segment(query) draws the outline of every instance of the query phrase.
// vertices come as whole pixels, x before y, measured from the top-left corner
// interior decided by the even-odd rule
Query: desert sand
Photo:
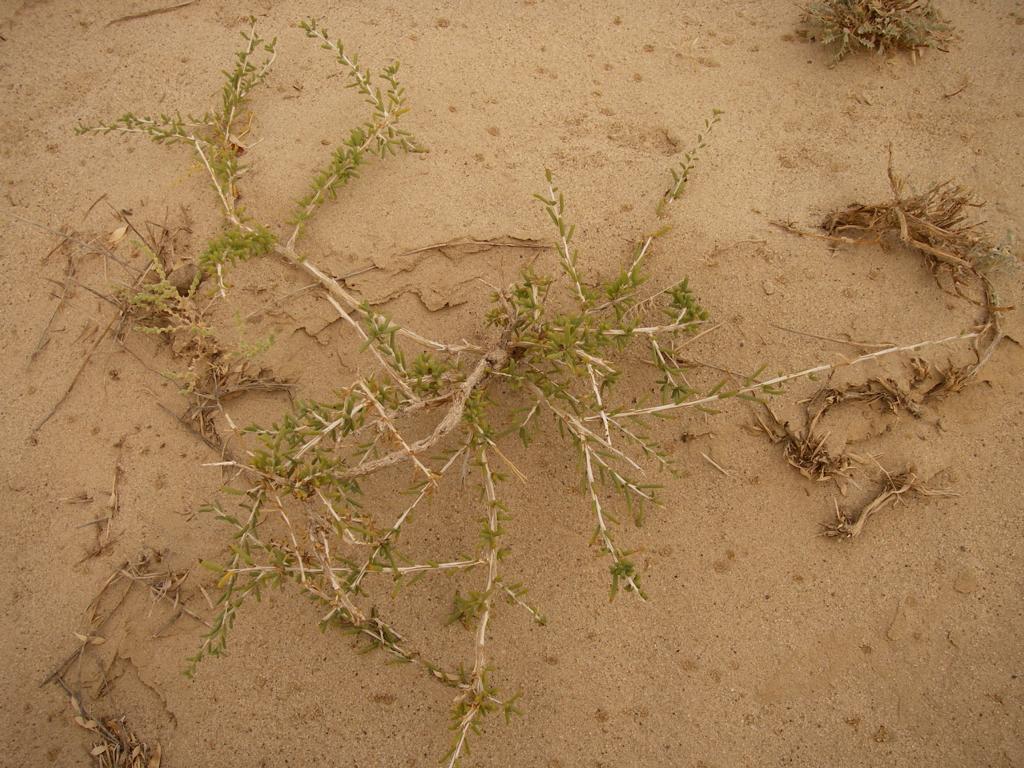
[[[243,202],[258,218],[280,225],[337,138],[362,119],[362,102],[294,23],[313,12],[372,68],[398,58],[412,106],[405,122],[430,152],[371,164],[312,223],[304,247],[337,276],[370,267],[347,285],[401,322],[443,337],[482,341],[491,284],[507,284],[532,258],[551,267],[551,251],[462,247],[409,252],[454,239],[551,241],[550,223],[532,196],[551,167],[567,197],[586,276],[608,275],[656,220],[651,215],[671,167],[715,107],[725,112],[650,262],[656,285],[686,276],[719,328],[686,348],[694,360],[731,371],[792,371],[859,353],[843,340],[906,344],[972,330],[978,307],[941,292],[921,256],[891,245],[840,246],[780,231],[773,219],[813,230],[831,209],[888,196],[888,145],[897,171],[921,186],[950,178],[975,189],[991,232],[1020,231],[1024,216],[1024,4],[1007,0],[943,0],[959,37],[947,52],[853,56],[831,68],[826,49],[795,34],[800,11],[790,2],[269,3],[198,1],[162,14],[121,19],[166,4],[131,0],[90,4],[8,0],[0,8],[0,146],[2,515],[0,765],[91,766],[96,735],[78,724],[67,694],[45,678],[77,647],[91,601],[122,564],[146,556],[152,569],[187,572],[180,599],[202,619],[215,578],[197,565],[224,552],[226,527],[197,511],[223,484],[217,453],[176,420],[186,403],[165,373],[177,365],[169,346],[145,334],[103,335],[118,313],[106,300],[123,277],[117,263],[81,243],[107,244],[125,217],[172,227],[175,260],[189,263],[220,226],[216,199],[186,151],[128,138],[75,136],[76,122],[212,106],[250,12],[264,35],[278,37],[278,62],[256,97]],[[1005,313],[1006,339],[969,387],[929,404],[920,418],[855,405],[832,428],[867,464],[847,490],[803,477],[757,429],[751,405],[733,401],[715,415],[687,411],[658,423],[679,472],[657,476],[664,505],[619,533],[641,564],[649,600],[608,596],[607,563],[588,545],[593,525],[572,454],[554,433],[510,455],[529,482],[508,484],[510,571],[550,620],[541,628],[516,609],[496,613],[488,641],[502,687],[522,691],[522,718],[490,717],[464,766],[1024,766],[1024,521],[1024,390],[1021,312]],[[167,766],[435,766],[449,747],[451,691],[377,655],[357,656],[347,635],[318,631],[317,609],[286,588],[241,614],[226,658],[203,661],[193,681],[181,675],[203,627],[138,585],[64,678],[95,717],[123,717]],[[269,258],[234,269],[214,315],[228,340],[274,340],[258,359],[305,397],[326,396],[361,372],[351,353],[359,344],[315,287]],[[455,583],[443,578],[411,586],[393,610],[394,623],[452,665],[466,659],[471,633],[446,621]],[[854,540],[823,538],[821,525],[871,499],[874,465],[910,467],[952,496],[913,496],[878,513]],[[434,500],[416,535],[449,551],[474,546],[476,512],[456,487]],[[277,420],[289,404],[282,393],[259,393],[231,402],[237,423]],[[793,416],[816,384],[802,382],[773,399],[773,409]],[[936,367],[963,356],[969,345],[952,343],[919,353]],[[1021,303],[1021,273],[995,277],[1004,305]],[[843,372],[847,382],[901,370],[904,359]],[[111,249],[137,265],[131,231]]]

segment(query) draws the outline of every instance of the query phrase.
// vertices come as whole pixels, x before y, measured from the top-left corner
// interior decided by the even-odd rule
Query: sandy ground
[[[886,145],[892,141],[897,168],[922,183],[952,178],[976,188],[993,231],[1020,230],[1024,216],[1024,4],[1006,1],[943,1],[961,36],[948,54],[853,58],[830,70],[826,52],[793,36],[797,12],[789,2],[519,3],[310,4],[253,2],[262,32],[281,38],[276,72],[258,96],[245,203],[263,220],[279,223],[334,139],[362,118],[358,97],[342,88],[331,61],[291,25],[312,9],[372,66],[399,57],[413,105],[408,123],[431,152],[375,165],[310,227],[307,249],[335,273],[376,265],[352,285],[397,317],[441,336],[480,339],[489,282],[508,281],[531,255],[512,249],[398,254],[451,238],[549,238],[549,223],[531,197],[552,167],[568,197],[587,274],[607,274],[645,230],[669,166],[713,107],[727,112],[653,261],[656,283],[687,275],[722,328],[692,346],[694,357],[735,370],[791,370],[851,353],[850,347],[785,331],[907,343],[954,334],[973,324],[975,309],[938,291],[920,257],[877,247],[839,250],[771,228],[776,217],[813,227],[833,207],[887,196]],[[508,609],[497,614],[491,637],[501,683],[523,691],[523,718],[488,722],[466,766],[1024,766],[1024,604],[1022,600],[1024,409],[1021,348],[1007,341],[973,386],[930,407],[922,420],[857,409],[842,429],[888,467],[913,466],[958,497],[914,498],[877,516],[859,539],[841,544],[816,535],[832,513],[835,485],[810,482],[786,465],[779,448],[751,431],[752,411],[737,403],[716,417],[687,415],[662,424],[682,472],[662,479],[666,506],[621,536],[641,557],[651,600],[607,599],[606,563],[586,547],[592,524],[571,457],[554,436],[513,455],[531,480],[510,493],[512,569],[551,620],[545,628]],[[0,764],[88,766],[89,733],[76,726],[65,694],[40,682],[74,646],[86,607],[119,563],[155,550],[165,566],[183,570],[222,551],[225,529],[194,511],[220,487],[215,454],[173,419],[184,403],[161,373],[175,365],[165,346],[137,335],[99,343],[66,401],[39,431],[33,428],[58,403],[114,309],[75,286],[43,337],[71,253],[81,282],[108,292],[112,265],[82,252],[20,219],[103,238],[120,224],[110,206],[130,210],[134,221],[192,222],[178,244],[182,258],[196,254],[218,225],[214,199],[184,152],[139,141],[74,137],[76,120],[209,107],[244,26],[235,3],[200,0],[178,11],[109,25],[108,21],[160,3],[7,2],[0,4],[0,227],[3,237],[0,433],[2,516]],[[125,715],[143,738],[162,744],[163,766],[432,766],[446,751],[451,693],[409,669],[352,653],[347,637],[319,633],[312,608],[290,591],[274,594],[239,619],[229,657],[205,663],[193,682],[180,674],[200,627],[136,590],[71,681],[83,688],[96,715]],[[264,360],[306,395],[323,394],[353,378],[352,337],[313,290],[241,330],[231,321],[305,284],[296,274],[268,260],[238,270],[221,317],[227,334],[276,339]],[[412,588],[394,620],[440,655],[464,659],[469,633],[444,625],[453,585],[442,580]],[[473,542],[463,498],[454,492],[438,500],[420,529],[434,542]],[[280,395],[238,402],[237,418],[273,421],[287,406]],[[118,508],[106,550],[92,558],[97,518],[104,516],[118,465]],[[197,568],[186,583],[190,607],[209,615],[197,587],[210,579]],[[998,278],[1005,304],[1021,301],[1020,274]],[[868,483],[840,502],[851,509],[872,495]],[[795,386],[777,402],[790,410],[804,390]],[[926,355],[940,365],[956,350],[936,349]],[[1021,339],[1020,319],[1010,315],[1006,330]]]

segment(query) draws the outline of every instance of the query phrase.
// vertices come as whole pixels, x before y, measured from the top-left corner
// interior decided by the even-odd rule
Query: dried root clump
[[[202,374],[185,392],[189,402],[183,420],[194,428],[202,439],[212,446],[223,447],[221,437],[216,426],[216,417],[224,412],[224,403],[252,392],[280,392],[291,393],[293,386],[290,382],[278,378],[268,369],[245,359],[237,360],[232,356],[222,353],[207,361]]]
[[[959,392],[973,380],[976,369],[975,365],[957,366],[950,363],[944,368],[934,366],[922,358],[914,357],[909,362],[910,373],[905,384],[892,377],[869,377],[861,383],[823,386],[802,402],[804,409],[804,427],[795,429],[788,421],[781,421],[764,402],[760,403],[768,418],[757,418],[757,427],[775,443],[783,443],[785,459],[804,476],[815,481],[834,480],[844,496],[851,477],[865,457],[843,450],[837,453],[828,449],[827,443],[831,433],[822,431],[821,423],[827,414],[846,404],[860,403],[865,405],[878,404],[884,412],[896,415],[902,412],[917,418],[923,418],[928,401],[946,394]]]
[[[161,764],[161,747],[158,742],[152,746],[139,738],[126,717],[93,719],[87,716],[79,704],[79,712],[74,719],[79,726],[91,732],[96,740],[89,752],[94,768],[158,768]],[[78,701],[72,696],[73,701]]]
[[[815,31],[819,40],[827,46],[835,47],[834,61],[838,62],[850,53],[861,48],[882,53],[894,50],[907,50],[914,53],[929,47],[941,50],[953,39],[953,28],[934,6],[931,0],[821,0],[802,7],[801,21]]]
[[[842,511],[836,502],[835,511],[836,520],[822,525],[822,535],[832,538],[852,538],[860,535],[868,519],[873,515],[891,504],[900,502],[906,494],[911,492],[926,496],[954,496],[952,491],[927,488],[912,469],[907,469],[895,475],[886,472],[880,489],[874,498],[859,510],[851,513]]]
[[[970,378],[986,362],[1003,337],[1000,325],[1000,315],[1012,307],[1000,306],[991,277],[995,270],[1016,268],[1012,237],[1000,244],[970,214],[970,209],[984,207],[967,189],[948,181],[934,184],[921,193],[908,192],[906,182],[893,172],[891,148],[888,175],[893,196],[891,200],[871,205],[855,204],[830,214],[821,226],[833,241],[853,242],[894,240],[922,255],[943,290],[981,307],[983,314],[980,323],[982,333],[976,345],[978,359],[972,370],[957,372],[956,378]]]
[[[768,419],[757,419],[759,428],[765,432],[773,443],[782,444],[784,456],[789,464],[795,468],[805,477],[819,482],[833,480],[845,496],[847,485],[856,466],[862,462],[861,457],[847,452],[833,453],[827,447],[829,433],[821,434],[815,429],[816,421],[808,418],[806,426],[802,429],[794,429],[789,422],[780,420],[763,401],[762,406]]]
[[[910,372],[905,383],[890,376],[870,377],[860,383],[822,387],[804,402],[809,425],[813,430],[822,418],[833,409],[848,403],[878,404],[883,411],[896,415],[903,411],[918,419],[924,415],[924,404],[931,398],[947,391],[960,391],[967,382],[962,378],[971,366],[958,367],[951,364],[945,369],[934,368],[931,363],[918,356],[909,361]]]
[[[944,368],[935,367],[920,358],[914,358],[914,373],[905,385],[891,377],[872,377],[859,384],[848,384],[836,387],[826,386],[820,389],[806,401],[809,420],[812,430],[825,414],[838,406],[849,403],[879,404],[883,411],[896,415],[904,411],[917,419],[924,415],[924,407],[927,401],[940,395],[961,392],[974,379],[974,365],[957,366],[950,363]]]
[[[923,256],[941,289],[982,309],[975,330],[960,337],[973,339],[975,361],[964,366],[949,362],[944,369],[915,356],[910,361],[910,374],[905,383],[890,377],[871,377],[858,384],[822,387],[805,402],[805,428],[796,430],[771,415],[770,423],[760,422],[760,426],[776,442],[784,442],[786,459],[810,479],[844,478],[852,467],[846,460],[849,454],[833,455],[824,447],[828,434],[821,435],[818,425],[827,412],[845,403],[876,403],[893,414],[904,411],[919,419],[928,400],[964,390],[988,361],[1003,338],[1001,315],[1013,307],[999,305],[992,280],[992,272],[1017,265],[1011,249],[1012,238],[1000,245],[969,214],[969,209],[982,207],[967,190],[949,182],[934,184],[921,194],[907,191],[903,180],[893,172],[891,147],[888,174],[893,198],[873,205],[855,204],[831,213],[822,224],[825,235],[804,231],[790,222],[774,222],[781,228],[802,236],[819,237],[834,243],[896,242]],[[854,516],[836,510],[837,521],[826,526],[825,535],[836,537],[858,536],[869,515],[912,490],[925,495],[950,495],[946,492],[926,490],[910,470],[894,476],[887,474],[881,493]],[[844,367],[883,356],[885,349],[845,362]]]
[[[915,417],[920,417],[922,413],[921,404],[913,395],[913,381],[909,389],[891,378],[873,377],[859,384],[850,384],[840,387],[823,387],[807,401],[808,413],[813,413],[811,420],[812,425],[822,418],[828,411],[842,404],[857,402],[868,404],[878,403],[884,410],[894,414],[904,411]]]

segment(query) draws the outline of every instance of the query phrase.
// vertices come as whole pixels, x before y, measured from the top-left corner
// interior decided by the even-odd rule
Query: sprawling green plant
[[[509,475],[522,475],[499,445],[509,438],[529,442],[547,420],[575,447],[594,523],[594,543],[608,557],[611,596],[623,590],[644,598],[639,569],[615,534],[617,518],[602,489],[613,488],[637,518],[656,498],[656,486],[647,480],[644,464],[668,465],[667,455],[637,423],[642,411],[624,415],[614,401],[622,371],[616,361],[630,345],[645,348],[659,377],[660,404],[682,404],[695,393],[674,353],[673,339],[698,330],[708,317],[685,279],[643,296],[644,266],[664,228],[641,238],[623,268],[606,281],[587,274],[574,243],[575,225],[569,222],[565,197],[549,171],[537,199],[556,230],[557,273],[524,272],[518,281],[495,292],[487,322],[492,340],[486,346],[438,341],[405,328],[367,306],[297,249],[305,227],[330,196],[357,177],[369,157],[419,151],[415,138],[399,125],[408,109],[397,62],[382,69],[378,80],[312,19],[300,27],[341,63],[350,82],[371,107],[368,119],[341,141],[294,209],[286,236],[250,218],[237,202],[248,124],[248,96],[267,76],[275,55],[275,42],[264,43],[252,26],[224,87],[219,107],[200,116],[139,117],[130,113],[112,122],[79,127],[79,133],[141,133],[158,143],[187,145],[205,170],[221,204],[225,225],[196,260],[202,275],[215,278],[222,294],[224,269],[252,257],[274,254],[318,280],[334,307],[377,361],[379,372],[345,384],[331,402],[301,401],[275,424],[248,428],[255,445],[244,460],[225,462],[238,471],[228,491],[242,496],[241,513],[209,505],[234,531],[226,562],[206,564],[219,575],[219,612],[188,669],[191,675],[201,658],[226,652],[229,631],[244,602],[288,581],[321,607],[321,625],[340,627],[394,657],[420,666],[432,677],[459,691],[452,715],[454,738],[447,764],[455,765],[484,716],[497,710],[512,715],[517,696],[504,694],[493,681],[487,626],[499,601],[524,607],[533,620],[543,623],[543,615],[524,600],[525,588],[505,575],[503,533],[510,520],[500,489]],[[380,616],[365,586],[369,579],[387,577],[399,583],[431,573],[478,572],[479,585],[455,594],[452,619],[474,628],[472,667],[446,668],[423,658]],[[413,563],[399,544],[414,515],[457,468],[472,467],[481,495],[466,500],[467,520],[479,520],[479,548],[473,555]],[[407,489],[412,498],[382,525],[390,503],[362,496],[361,481],[373,474],[412,466],[418,479]],[[659,216],[681,195],[707,136],[720,118],[716,110],[658,202]],[[433,414],[434,425],[426,434],[412,438],[409,416]],[[518,415],[508,422],[510,398]]]
[[[819,0],[802,8],[802,21],[817,31],[821,42],[835,48],[834,61],[839,61],[848,54],[861,48],[881,53],[901,49],[914,52],[927,47],[941,48],[952,40],[952,27],[934,6],[931,0]]]

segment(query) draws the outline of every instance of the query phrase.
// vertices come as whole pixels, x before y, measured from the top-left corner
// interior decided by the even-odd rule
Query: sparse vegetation
[[[300,27],[339,63],[349,83],[369,105],[369,117],[340,140],[283,226],[254,220],[238,203],[246,169],[241,161],[252,124],[248,96],[269,76],[276,49],[250,28],[215,109],[198,116],[125,117],[79,129],[80,134],[140,134],[158,143],[188,147],[208,178],[223,215],[223,228],[198,255],[188,279],[173,279],[167,265],[155,257],[145,279],[120,296],[124,313],[144,332],[171,339],[190,370],[183,389],[190,398],[186,419],[207,442],[224,449],[214,423],[226,397],[258,389],[288,388],[247,358],[259,354],[254,345],[241,360],[224,352],[197,301],[222,299],[229,289],[224,276],[250,259],[273,256],[313,279],[353,335],[352,357],[372,357],[373,372],[340,383],[330,399],[297,401],[275,421],[232,430],[241,447],[212,464],[230,474],[222,496],[204,508],[231,531],[225,558],[202,563],[215,575],[219,593],[214,616],[187,668],[191,676],[206,657],[223,655],[239,611],[270,589],[289,585],[316,605],[321,626],[349,632],[361,646],[414,666],[453,691],[451,748],[443,762],[455,767],[490,713],[517,714],[519,695],[498,670],[490,631],[493,614],[505,605],[522,608],[524,619],[544,624],[544,616],[506,566],[509,551],[503,536],[515,518],[505,501],[506,482],[527,479],[509,457],[511,440],[529,444],[543,430],[560,435],[574,452],[593,530],[592,543],[607,561],[609,594],[646,599],[641,569],[620,537],[623,512],[638,520],[660,501],[649,473],[672,468],[670,452],[651,435],[650,417],[712,406],[735,397],[766,411],[763,428],[807,478],[845,483],[860,457],[830,453],[814,425],[828,408],[851,400],[913,411],[924,397],[972,378],[1002,338],[988,264],[1007,262],[1008,255],[963,219],[970,196],[946,184],[913,197],[892,174],[894,200],[881,205],[851,207],[828,218],[825,237],[839,242],[891,235],[927,256],[935,275],[948,277],[951,291],[976,301],[986,312],[977,330],[943,339],[881,348],[850,361],[765,377],[762,369],[705,387],[695,383],[679,345],[706,327],[710,318],[692,285],[681,275],[658,289],[647,290],[647,264],[666,227],[641,235],[615,275],[593,275],[575,243],[576,227],[565,192],[549,170],[535,199],[552,226],[553,264],[530,267],[509,285],[495,286],[486,323],[472,341],[436,339],[403,325],[364,302],[303,250],[302,236],[328,201],[356,179],[368,161],[422,150],[401,119],[410,111],[396,61],[374,75],[313,19]],[[881,379],[820,394],[802,431],[778,420],[762,400],[790,381],[962,339],[978,343],[977,365],[948,373],[916,400],[911,392]],[[442,573],[459,579],[449,619],[471,631],[467,664],[429,659],[385,617],[379,582],[387,582],[395,593],[417,580]],[[809,19],[845,26],[854,16],[826,16],[827,8],[888,9],[890,24],[876,28],[877,19],[826,41],[841,43],[840,59],[855,43],[869,48],[918,47],[939,40],[937,26],[918,42],[893,19],[931,5],[913,2],[818,3],[805,11]],[[476,493],[460,493],[466,524],[477,526],[477,544],[472,551],[425,552],[425,543],[412,541],[414,521],[446,485],[469,481]],[[910,469],[889,478],[878,497],[854,516],[838,515],[827,534],[847,538],[858,535],[871,514],[909,492],[929,493]],[[720,113],[715,110],[651,207],[655,219],[665,216],[683,193]],[[387,474],[406,494],[390,496],[365,491],[375,478]],[[629,400],[622,394],[626,384],[650,393],[646,401]]]
[[[928,47],[941,49],[952,40],[952,27],[929,0],[820,0],[802,7],[801,20],[824,45],[834,48],[834,61],[839,61],[852,52],[863,50],[885,53],[895,50],[905,50],[914,53]]]

